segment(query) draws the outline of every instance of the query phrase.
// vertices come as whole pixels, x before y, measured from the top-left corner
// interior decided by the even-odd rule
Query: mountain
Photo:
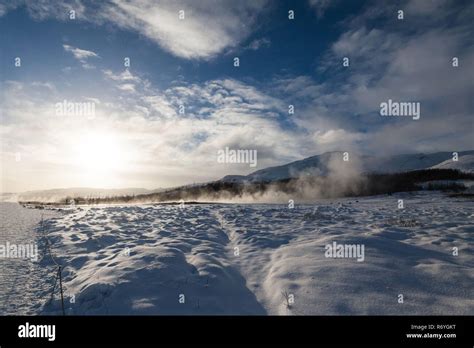
[[[452,152],[440,152],[428,154],[419,153],[417,154],[404,154],[385,157],[365,156],[352,156],[347,163],[351,171],[363,173],[378,173],[382,174],[404,172],[416,170],[435,168],[458,169],[462,171],[474,171],[474,150],[458,152],[458,161],[451,160],[453,156]],[[259,170],[245,176],[239,175],[229,175],[224,177],[219,181],[232,183],[241,182],[264,182],[281,180],[299,177],[306,175],[321,176],[326,176],[338,172],[344,171],[343,152],[329,152],[279,166],[271,167]]]
[[[221,185],[228,189],[228,185],[244,183],[264,183],[306,176],[310,177],[351,178],[359,173],[374,174],[387,174],[408,172],[416,170],[429,169],[455,169],[465,172],[474,173],[474,150],[458,152],[458,161],[453,161],[451,152],[440,152],[428,154],[406,154],[383,157],[368,156],[366,155],[358,156],[351,154],[348,162],[343,161],[344,152],[328,152],[283,165],[258,170],[248,175],[228,175],[217,181],[206,183],[189,185],[172,188],[151,190],[140,188],[112,189],[88,188],[71,188],[31,191],[19,193],[0,194],[0,201],[21,201],[56,202],[68,197],[81,197],[86,200],[92,198],[104,198],[106,202],[108,197],[124,197],[134,195],[142,198],[168,195],[168,200],[179,199],[182,192],[197,192],[210,185],[213,191],[219,191]],[[172,195],[176,192],[176,197]]]
[[[323,176],[328,174],[329,170],[328,165],[331,159],[339,156],[342,158],[344,152],[330,152],[314,156],[301,160],[289,163],[289,164],[262,169],[254,172],[246,176],[234,175],[228,175],[221,179],[223,182],[234,182],[247,181],[251,182],[268,181],[273,181],[300,176],[304,173],[310,171],[314,174],[318,174]]]
[[[467,154],[469,155],[464,155],[461,157],[459,157],[458,161],[447,160],[440,163],[436,165],[431,167],[431,168],[436,169],[457,169],[466,172],[474,172],[474,155],[472,154]]]

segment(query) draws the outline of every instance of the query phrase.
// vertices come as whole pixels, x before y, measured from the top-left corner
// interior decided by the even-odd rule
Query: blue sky
[[[294,1],[184,1],[114,0],[99,2],[80,0],[40,1],[0,1],[2,115],[1,136],[2,191],[13,191],[78,186],[157,188],[216,179],[228,174],[246,174],[255,169],[245,165],[223,165],[216,162],[216,152],[225,147],[258,150],[258,169],[329,151],[341,150],[360,153],[383,154],[466,150],[474,148],[472,138],[474,37],[471,23],[474,18],[474,4],[469,1],[423,0],[383,1],[304,0]],[[409,118],[384,118],[379,115],[380,103],[389,99],[421,103],[421,118],[416,121]],[[79,115],[58,115],[55,106],[64,100],[75,103],[95,103],[94,118]],[[349,57],[350,67],[342,67],[343,57]],[[288,114],[288,105],[295,105],[295,114]],[[452,67],[453,56],[459,58],[459,66]],[[130,58],[131,67],[124,67],[124,57]],[[232,64],[237,56],[241,62],[238,68]],[[13,65],[17,57],[21,58],[21,67]],[[400,9],[405,13],[402,21],[397,18]],[[287,18],[290,10],[294,11],[294,20]],[[184,19],[178,19],[180,9],[184,11]],[[75,19],[70,18],[70,11],[75,11]]]
[[[94,62],[97,67],[115,70],[123,67],[120,57],[129,55],[133,60],[133,67],[144,72],[153,83],[168,84],[182,75],[193,82],[204,81],[225,76],[263,80],[270,76],[286,71],[296,74],[304,74],[311,72],[313,76],[317,77],[315,70],[319,60],[331,41],[336,39],[341,30],[336,23],[344,18],[354,8],[359,8],[362,3],[352,2],[354,5],[345,8],[342,12],[331,11],[329,15],[319,20],[308,3],[302,1],[292,2],[274,2],[261,23],[257,24],[259,30],[251,33],[242,40],[236,43],[235,52],[244,61],[240,69],[233,69],[229,62],[233,56],[231,50],[226,50],[209,60],[187,59],[173,54],[136,32],[82,21],[60,21],[50,18],[44,20],[32,19],[25,7],[17,7],[2,18],[1,26],[2,32],[7,33],[2,44],[5,54],[5,65],[17,55],[24,57],[32,71],[21,70],[22,78],[34,77],[30,73],[35,72],[35,78],[46,78],[49,74],[59,75],[58,66],[65,67],[72,64],[71,57],[66,54],[61,46],[65,43],[99,53],[103,60]],[[6,69],[4,78],[19,79],[18,70]],[[287,10],[291,8],[296,12],[296,20],[292,22],[287,20]],[[246,49],[250,44],[260,42],[261,49]],[[50,61],[53,56],[57,64],[50,66]]]

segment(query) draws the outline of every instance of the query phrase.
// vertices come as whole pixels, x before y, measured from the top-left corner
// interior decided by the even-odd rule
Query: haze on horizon
[[[297,1],[160,1],[104,1],[99,4],[85,0],[60,0],[37,3],[32,1],[0,1],[0,63],[2,68],[0,78],[0,192],[16,192],[64,187],[139,188],[153,189],[215,180],[229,174],[246,174],[265,167],[282,164],[330,151],[345,151],[379,155],[422,152],[474,150],[473,131],[474,32],[468,13],[474,11],[474,3],[468,1],[422,0],[348,2],[308,0]],[[380,117],[380,104],[389,100],[421,103],[420,120],[404,117]],[[217,152],[225,148],[257,150],[258,165],[218,163]],[[397,11],[404,10],[404,20],[397,20]],[[294,11],[295,19],[288,19],[288,10]],[[342,64],[344,57],[349,58],[349,67]],[[458,67],[452,64],[454,57],[458,58]]]

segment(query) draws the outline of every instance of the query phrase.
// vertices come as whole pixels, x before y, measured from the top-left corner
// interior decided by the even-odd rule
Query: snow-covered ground
[[[31,258],[3,257],[3,251],[0,255],[0,315],[27,315],[38,314],[42,309],[47,299],[43,294],[48,291],[51,292],[51,288],[48,279],[50,272],[41,262],[33,262]],[[57,215],[52,211],[45,211],[33,209],[26,209],[19,205],[20,204],[0,202],[0,248],[4,251],[5,246],[12,245],[38,245],[40,250],[43,242],[35,231],[43,216],[46,218]]]
[[[312,205],[297,205],[292,209],[285,205],[217,204],[187,205],[182,209],[175,205],[158,205],[87,207],[76,207],[46,221],[46,229],[58,262],[64,266],[63,281],[67,314],[277,314],[285,315],[372,314],[474,314],[474,254],[472,248],[474,232],[474,213],[472,201],[447,197],[439,193],[423,193],[321,201]],[[326,257],[326,246],[334,243],[364,246],[364,259]],[[59,296],[53,301],[37,314],[57,314],[60,310]],[[54,269],[47,257],[41,263],[45,269]],[[398,199],[403,199],[404,209],[398,209]],[[50,291],[37,290],[45,297],[50,296]],[[459,255],[452,255],[456,247]]]

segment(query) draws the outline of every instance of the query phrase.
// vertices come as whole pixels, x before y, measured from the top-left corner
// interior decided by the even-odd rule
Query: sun
[[[97,185],[97,184],[109,186],[113,184],[117,179],[121,171],[125,170],[125,163],[123,153],[123,147],[118,137],[110,132],[93,131],[85,133],[80,136],[75,144],[75,162],[77,167],[80,171],[81,176],[87,184]]]

